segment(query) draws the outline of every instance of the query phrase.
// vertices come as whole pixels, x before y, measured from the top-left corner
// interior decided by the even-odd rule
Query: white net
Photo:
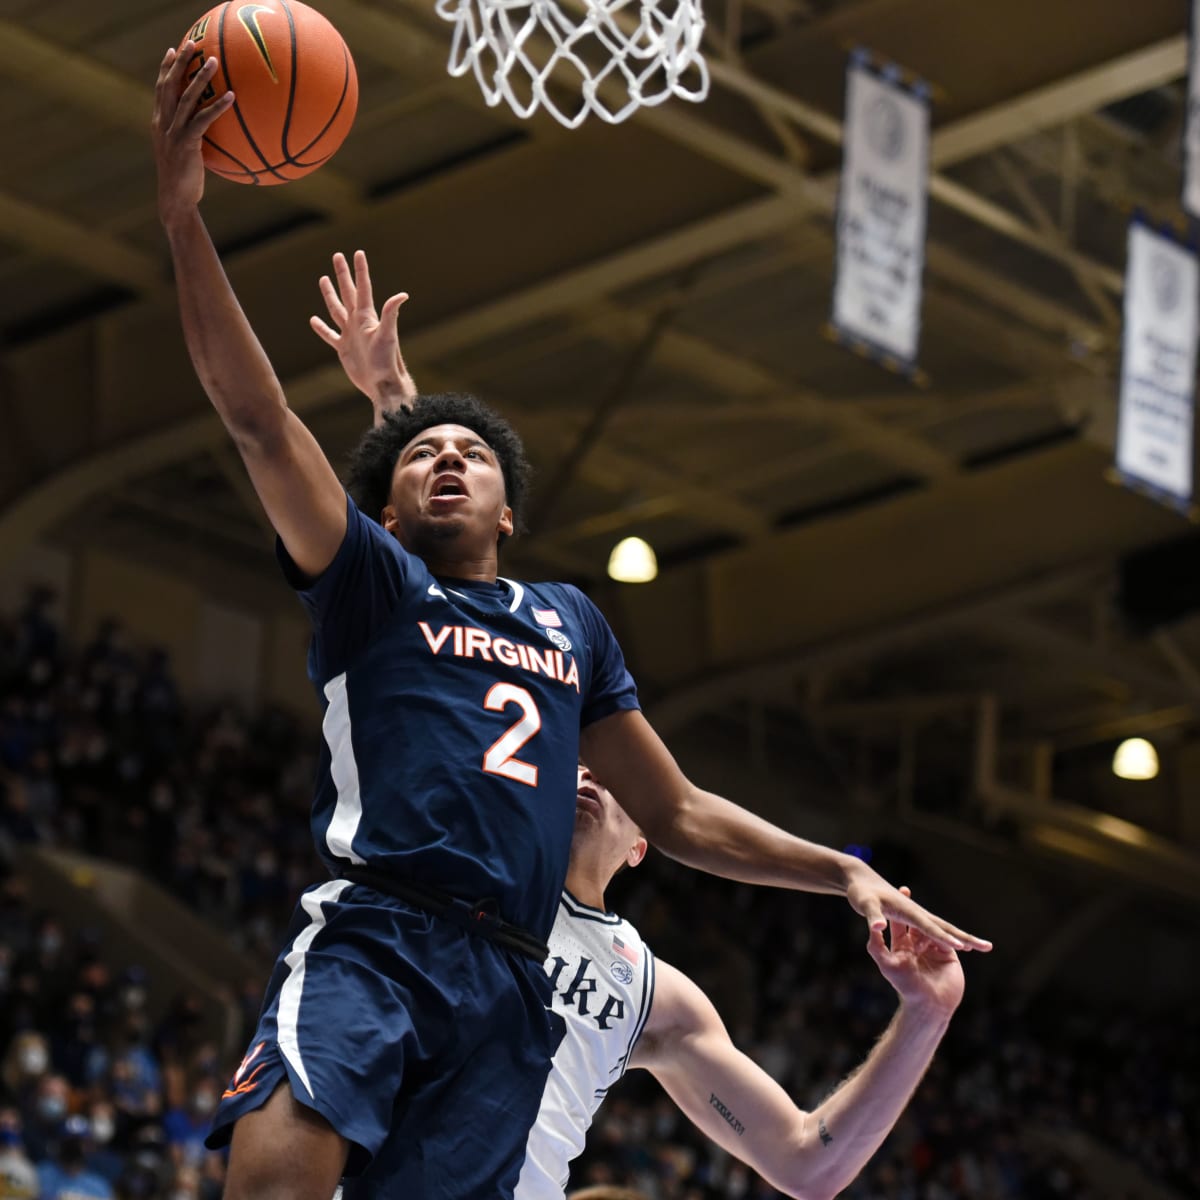
[[[436,0],[436,14],[455,25],[448,69],[454,77],[473,72],[490,107],[506,101],[521,118],[529,118],[540,106],[566,127],[577,128],[591,113],[612,124],[623,121],[640,107],[660,104],[673,96],[692,101],[703,101],[709,90],[709,75],[700,47],[705,22],[699,0],[443,0]]]

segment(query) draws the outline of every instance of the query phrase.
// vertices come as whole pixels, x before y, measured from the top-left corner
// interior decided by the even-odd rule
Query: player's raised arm
[[[184,83],[187,64],[195,47],[189,42],[163,56],[156,88],[153,135],[158,182],[158,209],[171,249],[184,334],[193,365],[209,398],[237,446],[268,516],[296,565],[308,575],[319,575],[334,558],[346,531],[346,497],[336,475],[309,431],[288,407],[279,380],[238,303],[198,210],[205,180],[200,144],[205,131],[233,102],[229,92],[204,109],[199,108],[201,96],[213,77],[216,59],[209,59],[190,83]]]
[[[867,950],[901,998],[897,1014],[864,1063],[816,1109],[808,1113],[796,1106],[781,1086],[735,1047],[711,1002],[688,978],[659,960],[652,1013],[629,1065],[649,1069],[698,1128],[781,1191],[804,1200],[829,1200],[855,1178],[892,1129],[930,1063],[963,993],[963,976],[957,957],[904,925],[892,923],[890,949],[879,930],[872,930]]]
[[[607,716],[582,730],[581,755],[597,777],[610,789],[656,847],[677,860],[710,873],[745,882],[844,896],[874,931],[883,929],[888,919],[903,920],[948,949],[991,950],[991,944],[928,912],[888,883],[862,860],[792,836],[723,798],[697,788],[684,775],[641,711],[624,711]]]

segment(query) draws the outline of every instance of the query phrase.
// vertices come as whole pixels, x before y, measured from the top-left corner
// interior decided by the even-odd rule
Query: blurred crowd
[[[132,647],[118,623],[109,621],[78,651],[64,646],[49,591],[39,588],[13,618],[0,622],[0,1198],[215,1200],[220,1194],[225,1159],[202,1146],[208,1120],[244,1044],[218,1045],[205,1037],[198,996],[182,993],[165,1005],[137,964],[116,969],[97,934],[33,906],[14,868],[27,845],[50,844],[116,860],[146,873],[209,919],[264,970],[234,985],[248,1023],[298,892],[324,875],[312,849],[308,818],[316,736],[279,711],[248,717],[229,706],[185,706],[163,653]],[[847,1195],[858,1200],[1089,1200],[1096,1194],[1062,1146],[1066,1134],[1085,1134],[1132,1167],[1189,1195],[1200,1195],[1200,1033],[1195,1012],[1155,1024],[1054,999],[1020,1015],[971,990],[946,1043],[896,1131]],[[612,898],[663,958],[684,969],[712,995],[737,1040],[804,1106],[813,1107],[863,1058],[895,1008],[892,994],[862,950],[857,917],[827,900],[739,887],[691,874],[656,857],[622,879]],[[635,1071],[609,1095],[571,1184],[619,1182],[659,1200],[766,1200],[776,1193],[696,1134],[646,1075]]]

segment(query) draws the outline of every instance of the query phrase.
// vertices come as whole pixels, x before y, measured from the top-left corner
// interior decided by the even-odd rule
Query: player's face
[[[465,556],[494,551],[499,533],[512,534],[512,514],[505,501],[504,479],[496,453],[475,433],[464,426],[448,424],[426,429],[403,448],[393,471],[390,501],[383,511],[383,525],[414,553],[443,554],[450,543]]]
[[[634,867],[645,855],[647,844],[637,825],[619,805],[610,791],[601,784],[584,765],[580,764],[577,771],[576,818],[573,852],[587,851],[590,855],[602,856],[609,861],[614,873],[623,863]]]

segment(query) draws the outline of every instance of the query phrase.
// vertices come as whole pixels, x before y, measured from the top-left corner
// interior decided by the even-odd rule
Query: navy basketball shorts
[[[558,1033],[552,1031],[549,984],[543,966],[372,888],[337,879],[309,889],[300,899],[285,946],[272,973],[255,1034],[216,1111],[207,1144],[214,1149],[229,1143],[235,1121],[262,1105],[284,1080],[298,1101],[320,1113],[351,1144],[346,1171],[348,1183],[386,1149],[386,1189],[369,1194],[495,1200],[512,1194],[524,1158],[527,1136],[537,1114]]]

